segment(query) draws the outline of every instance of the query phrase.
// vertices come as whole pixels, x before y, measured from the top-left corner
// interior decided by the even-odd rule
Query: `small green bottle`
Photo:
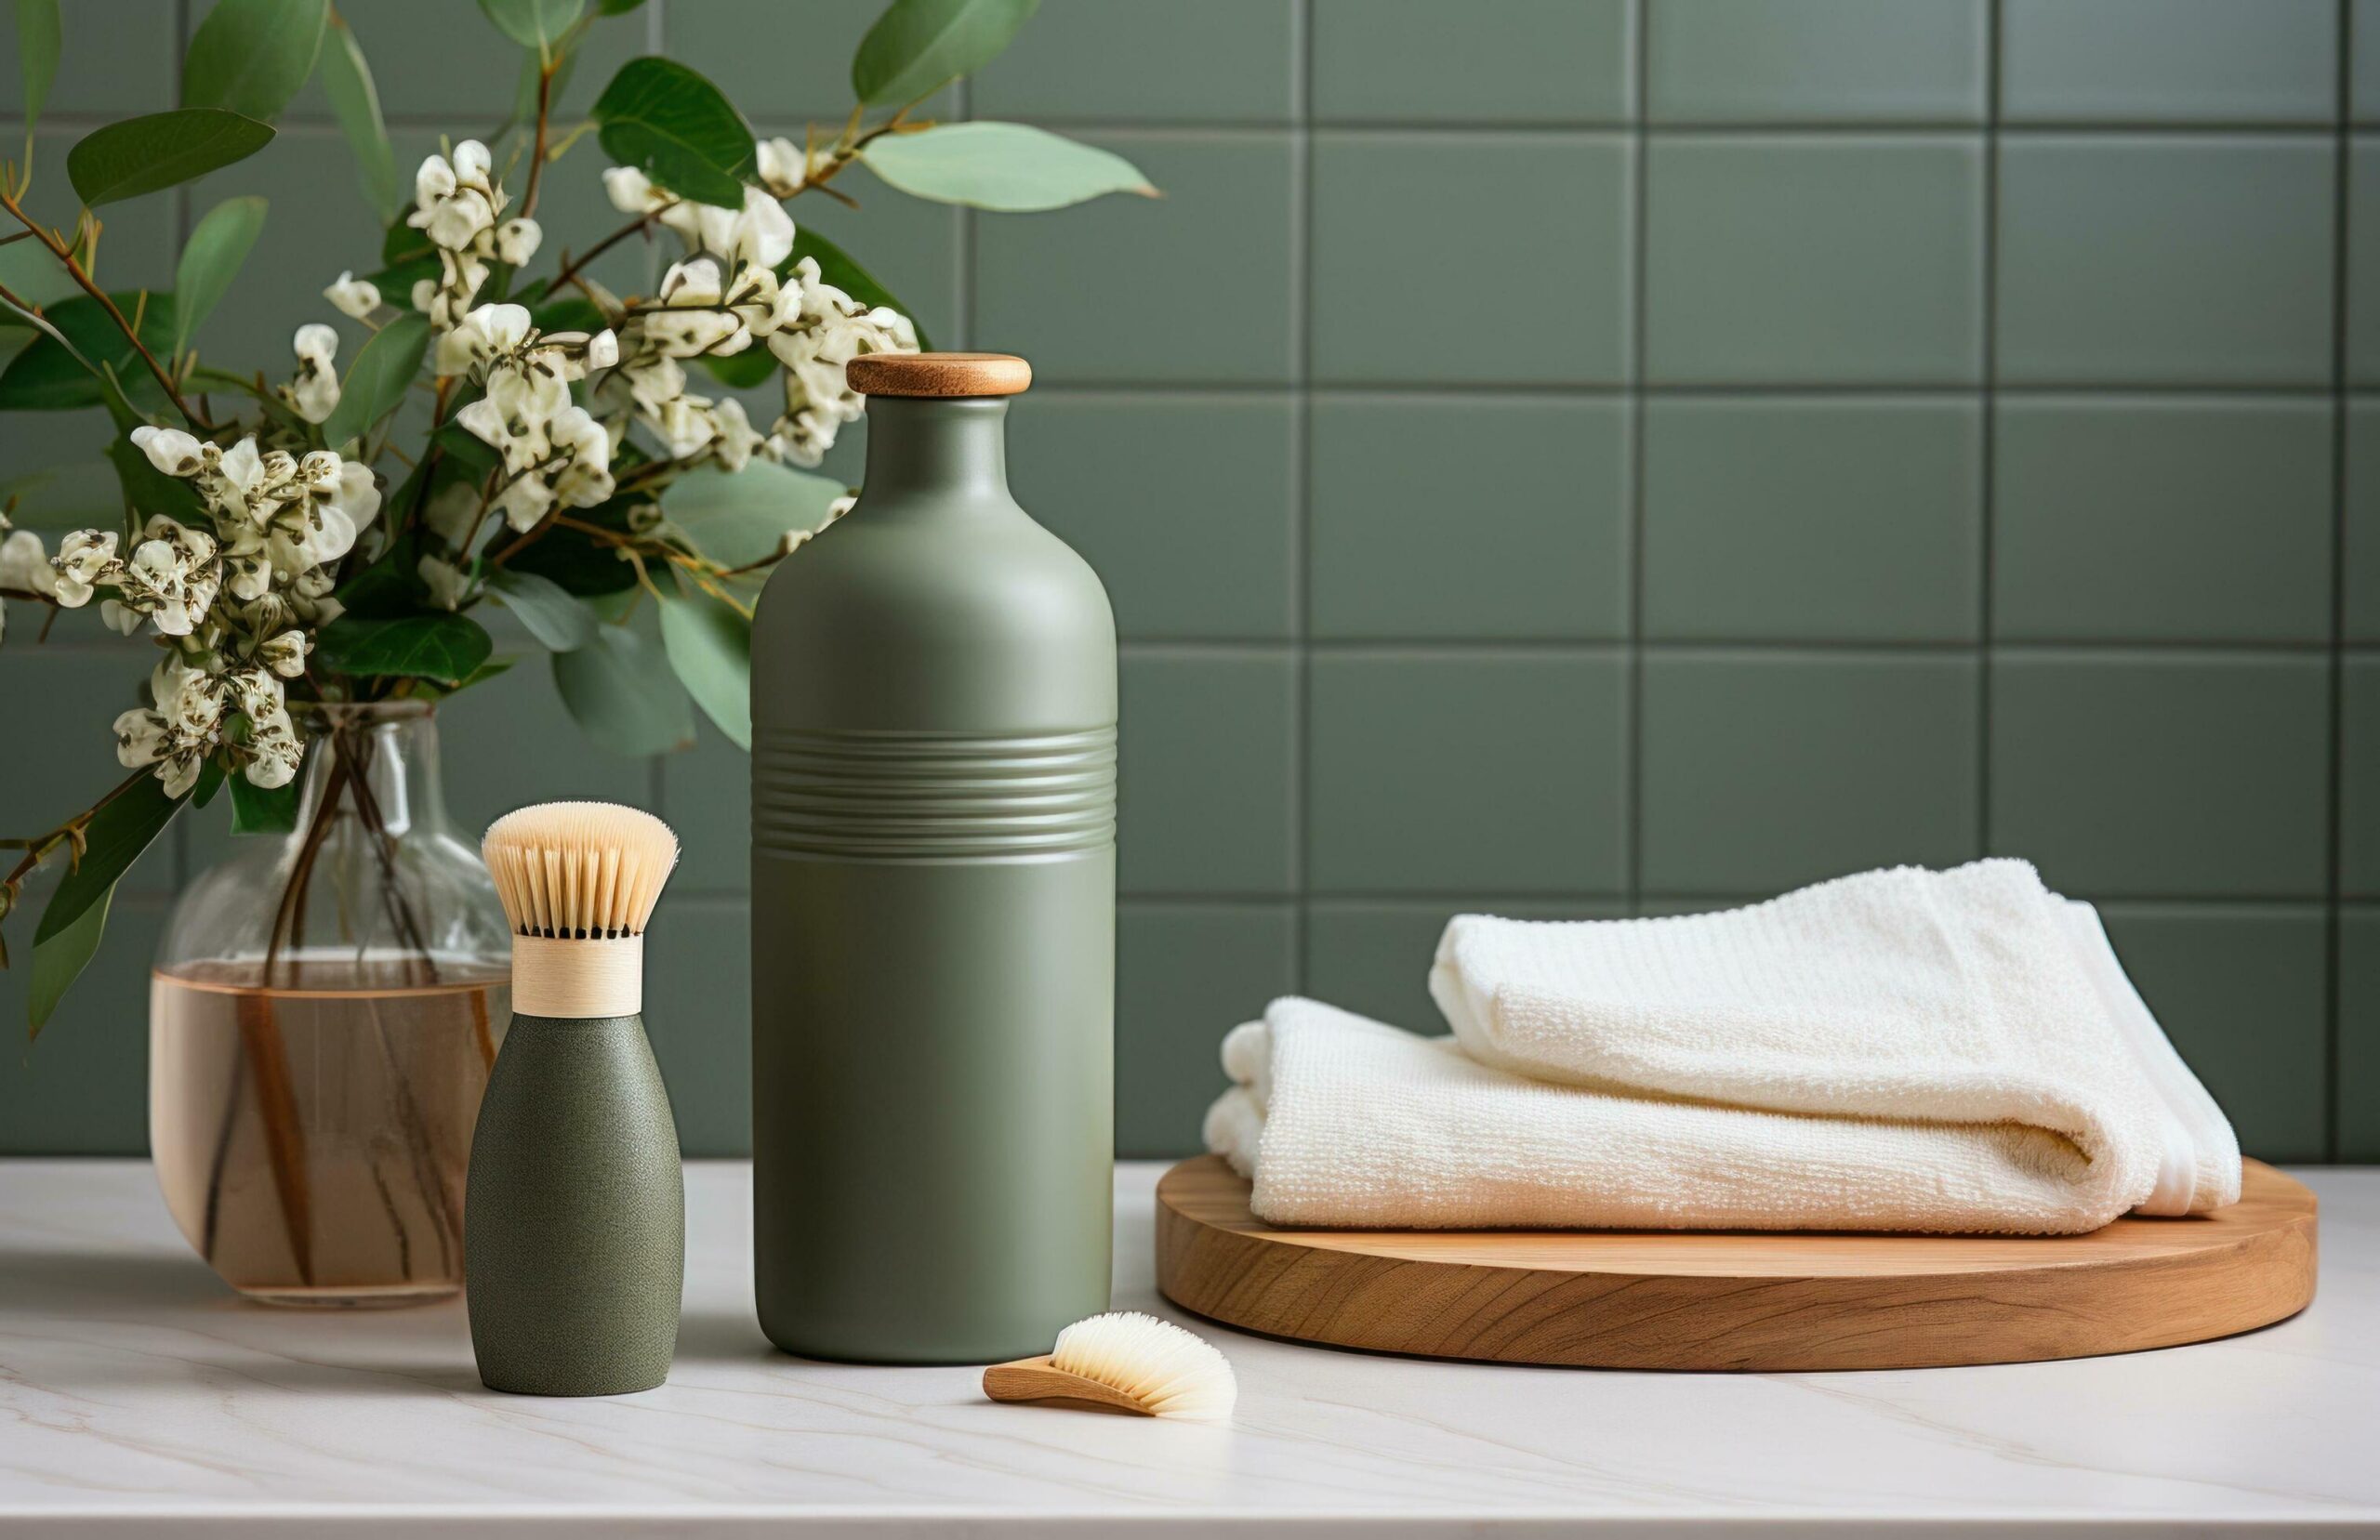
[[[642,1022],[642,940],[651,913],[677,855],[677,839],[661,821],[638,809],[600,803],[543,803],[506,816],[490,828],[482,849],[512,929],[512,1016],[489,1079],[474,1132],[465,1202],[466,1297],[473,1349],[483,1384],[496,1390],[551,1396],[614,1395],[654,1389],[668,1375],[680,1321],[684,1246],[683,1188],[675,1121]]]
[[[866,484],[856,507],[775,570],[760,599],[753,635],[752,1010],[756,1284],[762,1330],[782,1349],[813,1358],[887,1362],[987,1362],[1047,1350],[1060,1327],[1108,1306],[1111,1259],[1116,656],[1111,607],[1090,566],[1019,508],[1005,484],[1005,400],[1030,381],[1024,361],[997,355],[871,355],[850,365],[851,384],[871,397]]]

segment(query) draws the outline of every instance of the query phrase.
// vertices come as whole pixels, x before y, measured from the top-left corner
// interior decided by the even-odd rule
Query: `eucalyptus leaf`
[[[695,591],[665,594],[660,609],[660,629],[668,660],[691,697],[729,740],[748,752],[751,744],[750,686],[751,623],[715,598]]]
[[[734,475],[708,465],[685,472],[662,494],[661,507],[670,525],[700,554],[725,568],[742,568],[765,559],[779,549],[786,535],[796,531],[815,531],[827,521],[831,504],[847,494],[847,487],[834,479],[794,470],[756,458]]]
[[[418,574],[419,545],[417,531],[406,526],[393,537],[388,549],[370,564],[346,577],[334,592],[347,616],[372,619],[393,619],[416,613],[430,606],[427,586]],[[404,486],[388,500],[390,522],[398,523],[400,510],[411,505]],[[409,477],[406,487],[414,486]]]
[[[189,796],[190,805],[195,809],[203,809],[208,805],[220,789],[227,778],[220,761],[209,758],[202,767],[198,780]]]
[[[542,574],[497,568],[489,583],[531,634],[552,652],[573,652],[593,641],[602,622],[585,602]]]
[[[878,138],[861,153],[867,165],[891,187],[920,198],[1002,212],[1038,212],[1066,206],[1117,191],[1157,197],[1157,191],[1130,163],[1120,156],[1029,125],[995,122],[967,122]]]
[[[856,99],[867,106],[895,106],[914,103],[960,76],[973,72],[1003,51],[1036,10],[1039,0],[894,0],[864,37],[852,63],[851,81]]]
[[[323,39],[329,7],[327,0],[219,0],[192,33],[182,70],[184,106],[222,108],[261,121],[271,121],[300,90],[312,71]]]
[[[259,195],[230,198],[210,210],[193,230],[182,251],[177,270],[172,353],[178,357],[187,349],[191,336],[223,296],[259,236],[266,218],[267,201]]]
[[[616,549],[575,530],[555,529],[510,557],[502,570],[531,573],[549,578],[567,592],[589,599],[630,590],[636,586],[636,570]]]
[[[67,988],[98,949],[113,888],[181,809],[182,799],[168,796],[155,776],[144,774],[101,807],[86,826],[83,852],[53,893],[34,934],[33,981],[30,994],[31,1025],[35,1033],[46,1022]]]
[[[359,351],[342,384],[340,400],[322,427],[324,442],[334,447],[364,437],[380,419],[402,403],[407,389],[419,371],[430,339],[430,323],[425,316],[407,312],[374,335]]]
[[[674,60],[651,56],[632,59],[622,67],[599,98],[590,114],[600,125],[600,143],[617,164],[641,168],[656,183],[683,198],[740,210],[744,197],[743,180],[756,166],[756,149],[751,130],[726,98],[706,78]]]
[[[366,201],[377,218],[386,223],[404,206],[404,188],[399,178],[376,85],[356,36],[342,18],[334,17],[322,56],[323,87],[355,159]]]
[[[15,0],[15,18],[24,103],[25,127],[29,138],[43,110],[55,79],[61,48],[61,30],[58,0]]]
[[[545,52],[578,20],[584,9],[584,0],[480,0],[481,8],[494,24],[509,38],[526,47]]]
[[[103,937],[112,898],[112,887],[48,940],[35,944],[28,980],[28,1007],[29,1035],[36,1039],[69,988],[96,954]]]
[[[95,370],[109,366],[126,386],[144,381],[154,385],[130,339],[99,301],[84,294],[46,307],[43,318],[57,335],[35,337],[0,371],[0,410],[68,410],[110,403],[108,388]],[[122,291],[110,296],[128,322],[139,315],[138,329],[143,344],[161,355],[172,347],[176,325],[176,305],[172,295],[151,294],[143,306],[140,294]]]
[[[296,828],[300,789],[297,778],[278,788],[269,789],[255,786],[242,775],[230,779],[233,815],[231,832],[236,835],[287,833]]]
[[[614,16],[630,13],[641,7],[646,0],[599,0],[599,13],[605,16]]]
[[[917,315],[840,247],[806,225],[798,229],[792,250],[779,269],[780,277],[789,273],[804,257],[816,261],[821,279],[868,307],[889,307],[917,322]],[[917,332],[920,350],[932,351],[932,345],[922,325],[918,325]]]
[[[662,650],[625,625],[606,625],[588,646],[551,655],[553,677],[565,706],[587,735],[601,747],[628,757],[675,751],[691,744],[694,731],[691,704]]]
[[[700,361],[707,372],[730,388],[750,388],[764,383],[776,375],[779,365],[774,354],[765,346],[754,346],[731,355],[706,354]]]
[[[221,108],[190,108],[144,115],[106,125],[83,138],[68,151],[67,165],[70,181],[86,204],[92,207],[171,188],[248,157],[271,140],[275,132],[269,125]]]
[[[457,613],[428,613],[379,618],[343,615],[319,633],[316,654],[322,665],[333,671],[364,676],[420,677],[454,685],[469,677],[490,657],[493,640],[477,622]]]

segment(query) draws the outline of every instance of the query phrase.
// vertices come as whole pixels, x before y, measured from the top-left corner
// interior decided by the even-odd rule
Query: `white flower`
[[[214,604],[220,578],[217,542],[210,535],[161,516],[152,519],[141,540],[123,567],[117,580],[124,604],[147,615],[164,636],[192,636]]]
[[[297,372],[281,395],[309,423],[319,424],[328,419],[340,399],[340,385],[333,362],[339,338],[330,326],[316,322],[301,326],[294,336],[293,348],[298,362]]]
[[[533,333],[530,312],[521,305],[505,303],[474,308],[438,341],[436,370],[441,376],[459,375],[519,349]]]
[[[535,526],[554,506],[555,495],[551,485],[540,475],[522,475],[509,481],[492,504],[510,529],[523,532]]]
[[[794,223],[777,199],[760,188],[747,188],[741,209],[730,209],[706,204],[681,202],[660,211],[659,222],[680,234],[694,249],[725,258],[773,268],[789,256],[796,233]]]
[[[612,330],[606,329],[590,338],[586,350],[585,366],[590,372],[611,368],[618,363],[620,355],[617,336]]]
[[[324,297],[341,312],[358,321],[368,321],[382,304],[379,289],[370,281],[355,278],[351,271],[342,271],[337,281],[324,291]]]
[[[646,420],[672,458],[683,459],[691,456],[707,445],[717,434],[717,421],[707,399],[687,394],[668,402]]]
[[[710,257],[698,257],[673,264],[666,272],[659,287],[658,296],[662,304],[668,306],[716,305],[721,301],[722,281],[719,263]]]
[[[504,223],[495,231],[495,252],[498,260],[514,267],[525,264],[532,258],[541,243],[542,230],[535,221],[526,217],[517,217]]]
[[[620,212],[630,214],[652,213],[672,202],[668,196],[658,191],[644,174],[636,168],[621,166],[608,169],[602,174],[606,191],[614,207]]]
[[[359,461],[342,461],[334,454],[319,452],[307,456],[307,462],[330,461],[327,478],[318,470],[313,482],[322,492],[314,508],[315,532],[303,547],[310,565],[325,566],[344,556],[353,546],[358,534],[376,519],[382,498],[370,467]]]
[[[278,721],[254,731],[247,745],[250,757],[244,772],[247,782],[263,789],[275,789],[292,781],[302,764],[304,749],[285,714]]]
[[[451,611],[458,608],[468,595],[471,581],[465,571],[434,556],[423,556],[417,563],[417,573],[429,589],[431,600],[442,608]]]
[[[261,558],[251,556],[230,556],[224,562],[223,586],[236,601],[254,602],[264,598],[271,587],[272,571],[270,563]]]
[[[416,193],[417,209],[428,209],[455,192],[457,183],[454,168],[443,155],[432,154],[425,159],[416,172]]]
[[[491,230],[505,200],[489,180],[491,159],[485,146],[472,139],[456,145],[452,161],[434,153],[424,161],[416,177],[416,210],[406,217],[408,225],[425,230],[435,245],[457,252],[472,245],[478,237]]]
[[[303,674],[310,641],[302,630],[291,627],[259,643],[256,651],[257,659],[283,678],[294,678]]]
[[[728,356],[744,350],[750,343],[750,334],[735,315],[719,309],[686,309],[653,313],[641,318],[642,340],[668,356],[685,358],[706,355]]]
[[[756,166],[759,182],[776,198],[788,198],[800,191],[819,169],[831,162],[832,156],[824,151],[807,151],[783,137],[756,143]]]
[[[54,593],[60,606],[79,609],[93,597],[94,584],[110,574],[114,566],[118,537],[115,533],[84,529],[65,535],[52,562],[55,573]]]
[[[606,428],[583,409],[574,405],[558,414],[549,426],[549,434],[555,449],[567,452],[571,457],[553,480],[556,497],[567,507],[593,507],[612,496],[615,484],[608,467],[613,445]]]
[[[304,749],[286,711],[280,681],[263,669],[251,669],[227,677],[234,703],[250,723],[244,773],[249,783],[266,790],[280,787],[293,779],[302,762]]]
[[[250,668],[225,674],[223,684],[232,705],[256,727],[259,727],[284,713],[284,692],[280,679],[263,668]]]
[[[144,454],[155,469],[168,476],[186,478],[195,475],[204,467],[205,447],[199,439],[184,431],[144,425],[132,430],[130,440]]]
[[[170,735],[183,743],[204,744],[211,741],[224,709],[224,691],[221,679],[202,667],[192,666],[178,653],[169,653],[153,668],[150,687],[153,703]]]
[[[763,437],[752,429],[741,401],[728,397],[720,401],[712,411],[717,426],[712,450],[721,467],[731,473],[740,472],[764,443]]]
[[[99,612],[102,623],[119,634],[127,637],[139,630],[143,619],[140,613],[113,599],[107,599],[100,601]]]
[[[167,749],[168,734],[165,717],[156,712],[137,708],[121,713],[113,724],[119,763],[126,769],[136,769],[157,762]]]
[[[31,530],[14,530],[0,539],[0,588],[46,596],[55,593],[59,575],[50,564],[40,536]]]

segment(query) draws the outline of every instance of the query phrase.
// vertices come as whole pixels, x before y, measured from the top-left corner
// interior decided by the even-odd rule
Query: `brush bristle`
[[[1059,1333],[1051,1358],[1051,1367],[1096,1380],[1131,1397],[1145,1410],[1160,1417],[1219,1420],[1229,1416],[1236,1400],[1236,1380],[1229,1362],[1217,1349],[1178,1325],[1142,1312],[1109,1312],[1074,1323]]]
[[[555,802],[521,809],[497,820],[485,834],[482,851],[514,933],[568,939],[607,939],[641,934],[679,853],[677,837],[660,819],[633,808],[597,802]]]

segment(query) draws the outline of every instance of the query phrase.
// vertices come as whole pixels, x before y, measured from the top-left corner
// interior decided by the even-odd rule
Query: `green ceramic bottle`
[[[1060,1327],[1107,1307],[1110,1279],[1116,686],[1114,624],[1104,591],[1088,565],[1016,506],[1005,484],[1004,400],[1030,379],[1023,360],[985,355],[919,355],[854,361],[850,380],[871,397],[866,487],[856,507],[775,571],[760,598],[753,635],[752,1020],[756,1282],[760,1325],[777,1346],[809,1357],[883,1362],[981,1362],[1047,1351]]]

